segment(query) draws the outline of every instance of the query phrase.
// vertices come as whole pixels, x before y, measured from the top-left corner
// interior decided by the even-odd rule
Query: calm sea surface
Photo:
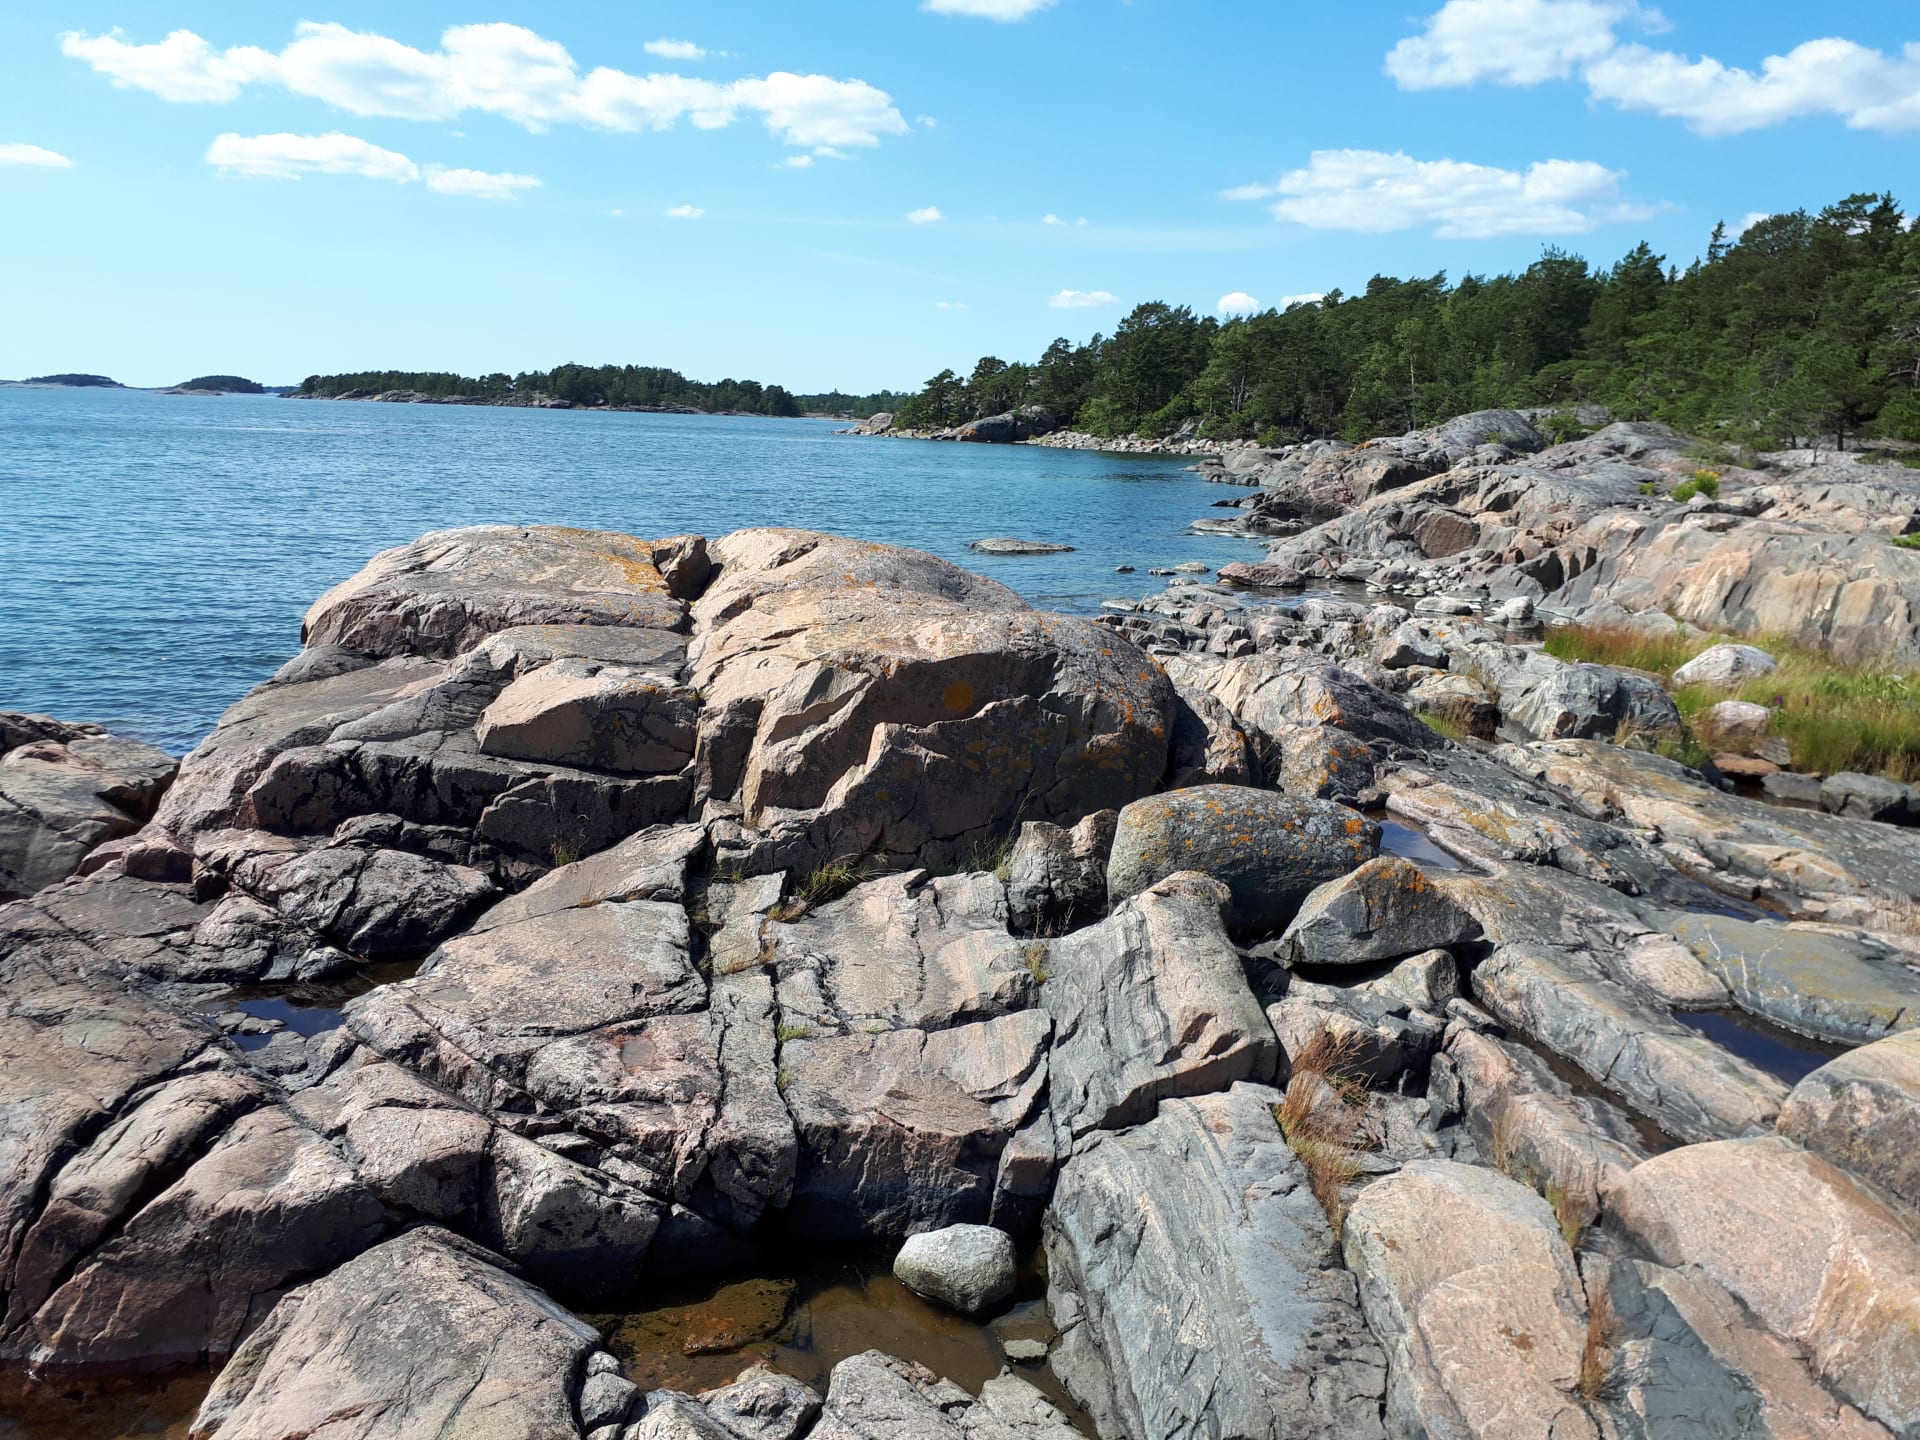
[[[294,401],[270,397],[193,398],[126,391],[0,388],[0,707],[100,722],[182,753],[201,738],[224,708],[298,650],[300,618],[311,601],[378,551],[435,529],[482,522],[561,523],[655,536],[693,530],[713,537],[746,525],[789,524],[919,547],[991,575],[1045,607],[1088,612],[1107,596],[1139,595],[1162,584],[1143,574],[1149,566],[1258,558],[1250,541],[1186,533],[1229,489],[1201,482],[1179,460],[835,436],[836,422]],[[967,551],[967,542],[996,534],[1076,545],[1075,554],[994,559]]]

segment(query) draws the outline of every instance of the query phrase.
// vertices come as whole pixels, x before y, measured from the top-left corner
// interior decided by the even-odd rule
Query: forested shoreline
[[[897,410],[896,427],[934,431],[1032,404],[1046,407],[1059,423],[1101,436],[1193,434],[1278,443],[1333,435],[1352,440],[1403,432],[1485,408],[1604,405],[1623,418],[1655,420],[1736,442],[1777,445],[1874,437],[1920,439],[1920,237],[1891,195],[1855,195],[1814,215],[1801,211],[1761,219],[1736,238],[1717,226],[1703,258],[1682,271],[1642,243],[1608,270],[1554,248],[1519,275],[1372,279],[1364,291],[1223,321],[1162,303],[1140,304],[1113,331],[1080,345],[1059,338],[1032,364],[982,357],[968,376],[945,370]]]
[[[889,391],[863,397],[837,392],[797,395],[780,386],[729,378],[710,383],[691,380],[675,370],[658,367],[564,364],[549,370],[470,377],[448,372],[377,371],[308,376],[293,393],[299,398],[336,398],[359,392],[412,391],[431,400],[497,404],[560,402],[572,407],[740,413],[774,416],[797,416],[810,413],[866,415],[898,405],[907,397]]]

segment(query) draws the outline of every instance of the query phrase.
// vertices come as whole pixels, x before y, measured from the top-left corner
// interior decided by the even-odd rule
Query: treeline
[[[1643,243],[1608,270],[1553,248],[1520,275],[1372,279],[1362,295],[1327,294],[1321,301],[1222,322],[1162,303],[1141,304],[1112,333],[1079,346],[1060,338],[1033,364],[981,358],[967,378],[945,370],[896,412],[898,426],[937,429],[1030,404],[1046,405],[1063,423],[1101,435],[1168,435],[1192,425],[1202,437],[1281,441],[1328,436],[1360,439],[1422,427],[1476,409],[1604,404],[1623,418],[1654,419],[1756,445],[1875,436],[1920,439],[1920,238],[1891,196],[1855,195],[1816,214],[1798,212],[1762,219],[1735,240],[1719,225],[1703,258],[1681,272]]]
[[[266,387],[250,379],[233,375],[205,375],[186,380],[175,388],[191,390],[211,390],[223,393],[246,394],[266,394]]]
[[[658,367],[563,365],[550,370],[472,377],[443,372],[368,372],[306,377],[295,393],[302,396],[328,398],[356,391],[412,390],[441,400],[462,397],[493,403],[542,396],[565,401],[575,406],[747,413],[772,416],[796,416],[813,411],[869,414],[899,402],[905,396],[794,395],[782,386],[729,378],[713,384],[690,380],[677,371]],[[858,407],[869,402],[873,409],[861,412]]]

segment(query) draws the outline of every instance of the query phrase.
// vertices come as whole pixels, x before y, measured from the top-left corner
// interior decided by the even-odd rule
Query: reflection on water
[[[1460,860],[1441,848],[1422,832],[1404,823],[1377,817],[1381,827],[1381,852],[1441,869],[1463,869]]]
[[[344,1008],[351,1000],[381,986],[410,978],[419,971],[421,957],[373,963],[341,981],[320,983],[306,982],[236,987],[205,1007],[215,1013],[238,1011],[270,1024],[271,1028],[259,1033],[236,1033],[231,1038],[240,1049],[250,1051],[263,1048],[278,1034],[286,1030],[307,1038],[339,1027],[344,1021]]]
[[[723,1282],[692,1282],[654,1291],[648,1308],[584,1317],[607,1335],[607,1347],[623,1361],[628,1377],[644,1389],[668,1388],[695,1393],[731,1383],[743,1369],[756,1363],[792,1375],[824,1394],[835,1363],[873,1348],[919,1364],[975,1393],[1010,1363],[1005,1346],[1010,1342],[1052,1339],[1044,1308],[1044,1278],[1032,1264],[1023,1267],[1019,1289],[1004,1313],[981,1320],[962,1317],[912,1294],[891,1275],[891,1252],[861,1252],[794,1266],[781,1272]],[[1013,1363],[1013,1371],[1042,1390],[1084,1434],[1093,1435],[1090,1423],[1044,1362]]]
[[[192,1420],[212,1381],[211,1371],[193,1370],[145,1380],[31,1385],[17,1375],[0,1379],[0,1440],[155,1440],[187,1440]]]
[[[1738,1010],[1676,1012],[1676,1018],[1747,1061],[1791,1086],[1843,1053],[1849,1048],[1805,1037]]]

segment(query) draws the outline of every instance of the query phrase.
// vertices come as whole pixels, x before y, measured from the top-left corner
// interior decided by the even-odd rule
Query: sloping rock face
[[[1029,819],[1069,824],[1153,789],[1165,772],[1176,701],[1163,671],[1089,621],[1033,612],[1013,592],[923,555],[798,531],[741,531],[713,547],[721,575],[693,609],[698,632],[690,676],[706,702],[702,744],[712,752],[708,799],[738,800],[745,833],[732,846],[752,868],[809,868],[839,857],[957,859]]]
[[[1334,1236],[1274,1118],[1277,1091],[1239,1083],[1225,1093],[1164,1102],[1149,1124],[1099,1138],[1064,1168],[1048,1223],[1050,1305],[1065,1335],[1055,1365],[1107,1435],[1380,1438],[1386,1359],[1360,1317],[1353,1277],[1340,1267]]]
[[[289,1440],[316,1435],[356,1440],[407,1440],[426,1435],[457,1435],[478,1440],[577,1440],[576,1401],[598,1333],[478,1250],[443,1232],[423,1228],[393,1239],[286,1297],[222,1373],[194,1422],[193,1440]]]
[[[1777,1124],[1778,1131],[1837,1165],[1871,1181],[1910,1206],[1920,1209],[1920,1033],[1909,1031],[1850,1052],[1808,1075],[1790,1094]]]
[[[0,902],[19,898],[76,873],[87,854],[107,841],[132,834],[149,818],[178,767],[172,758],[152,746],[108,734],[97,726],[68,724],[43,716],[0,711]]]

